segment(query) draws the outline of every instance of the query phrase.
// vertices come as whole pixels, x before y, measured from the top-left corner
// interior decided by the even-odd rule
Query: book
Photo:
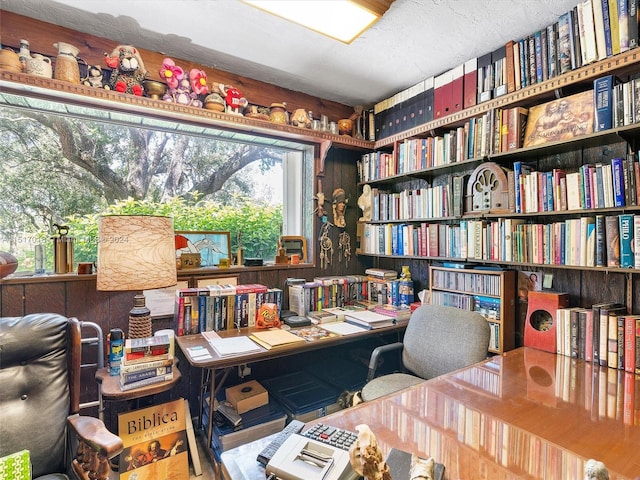
[[[367,311],[353,311],[345,312],[345,322],[351,323],[369,329],[392,325],[394,324],[395,320],[393,317],[373,311]]]
[[[529,111],[523,144],[526,147],[564,140],[570,140],[593,132],[593,120],[594,96],[592,91],[586,91],[567,97],[531,107]]]
[[[377,268],[366,268],[365,271],[365,275],[373,277],[379,279],[396,279],[398,276],[398,272],[394,270],[389,269]]]
[[[619,239],[620,261],[620,268],[634,268],[635,264],[634,245],[634,214],[621,214],[618,216],[619,222]]]
[[[595,110],[594,131],[598,132],[613,128],[613,95],[614,75],[606,75],[606,76],[598,78],[594,80],[594,102]]]
[[[126,384],[122,378],[119,379],[119,384],[122,391],[127,391],[136,389],[163,382],[173,380],[173,372],[162,375],[158,375],[127,383]]]
[[[619,221],[617,216],[607,215],[605,218],[605,232],[606,250],[607,266],[612,267],[620,267],[620,250]]]
[[[123,441],[124,449],[119,456],[119,477],[123,480],[155,480],[161,478],[172,480],[189,478],[187,427],[192,421],[186,416],[185,399],[178,399],[173,401],[138,410],[118,414],[118,432]],[[169,421],[154,421],[150,419],[172,419]]]
[[[136,363],[128,365],[120,365],[120,373],[126,373],[149,369],[154,369],[164,367],[172,366],[174,361],[173,359],[169,358],[162,360],[156,360],[144,362]]]
[[[127,385],[136,382],[150,378],[160,376],[164,377],[168,374],[172,374],[173,365],[165,366],[155,367],[134,371],[123,372],[122,370],[120,373],[120,378],[121,384]]]

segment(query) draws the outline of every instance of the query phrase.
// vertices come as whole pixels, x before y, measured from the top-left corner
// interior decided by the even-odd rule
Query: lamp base
[[[153,336],[152,329],[152,323],[150,311],[145,304],[145,299],[144,295],[140,293],[135,296],[134,301],[134,308],[129,313],[129,317],[128,338],[145,338]]]

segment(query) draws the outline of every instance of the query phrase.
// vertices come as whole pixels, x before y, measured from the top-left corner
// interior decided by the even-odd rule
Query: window
[[[20,261],[19,271],[32,272],[35,244],[45,243],[48,251],[48,271],[52,270],[52,243],[49,239],[55,230],[54,224],[70,224],[69,236],[74,237],[75,262],[94,261],[97,248],[96,229],[90,220],[101,212],[130,213],[159,213],[173,215],[176,230],[210,230],[231,232],[232,252],[240,241],[247,257],[261,257],[267,262],[274,260],[280,234],[312,237],[313,146],[295,142],[210,126],[186,115],[175,121],[157,116],[150,110],[139,113],[125,113],[108,109],[109,105],[87,106],[70,102],[45,100],[37,96],[0,93],[0,217],[0,249],[12,252]],[[36,95],[38,88],[28,87]]]

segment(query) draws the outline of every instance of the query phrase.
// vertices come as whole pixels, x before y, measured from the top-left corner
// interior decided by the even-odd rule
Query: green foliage
[[[75,215],[69,216],[66,223],[70,228],[69,233],[74,239],[74,254],[76,262],[95,261],[97,257],[98,227],[98,216],[103,215],[158,215],[169,216],[174,219],[174,230],[179,231],[230,231],[233,253],[237,250],[238,233],[241,232],[241,241],[245,257],[260,257],[266,259],[274,259],[276,252],[276,248],[282,222],[282,207],[258,203],[254,199],[236,198],[233,206],[229,205],[222,206],[209,200],[199,200],[200,195],[196,194],[193,199],[188,201],[181,197],[173,197],[161,203],[144,200],[137,200],[130,198],[115,203],[99,214]]]

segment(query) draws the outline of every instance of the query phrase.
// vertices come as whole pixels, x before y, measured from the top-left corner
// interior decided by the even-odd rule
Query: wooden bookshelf
[[[516,272],[512,270],[450,268],[435,266],[430,266],[429,284],[431,292],[431,303],[452,306],[468,310],[479,311],[487,320],[491,328],[491,336],[489,351],[493,353],[501,353],[513,349],[515,345],[515,312]]]

